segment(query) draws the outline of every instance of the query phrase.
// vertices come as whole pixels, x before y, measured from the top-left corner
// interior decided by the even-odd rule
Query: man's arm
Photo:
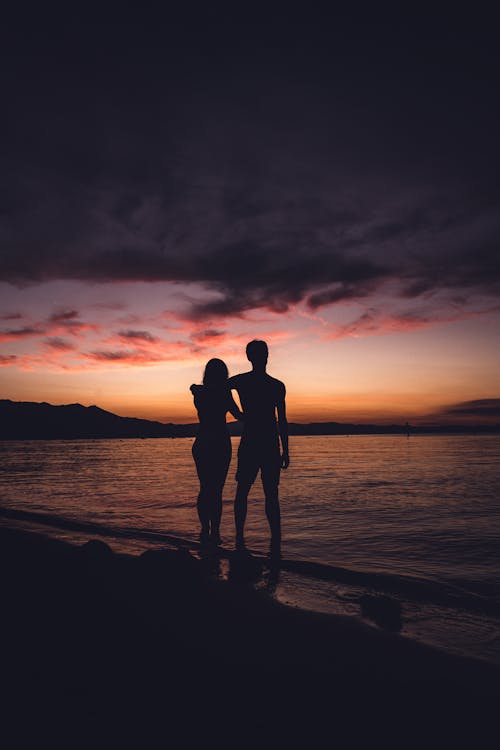
[[[240,410],[231,393],[229,390],[228,397],[228,410],[235,419],[240,420],[244,420],[244,413]]]
[[[290,463],[288,440],[288,424],[286,414],[286,407],[285,400],[286,390],[283,384],[281,393],[277,403],[278,429],[281,442],[282,450],[281,465],[283,469],[287,469]]]

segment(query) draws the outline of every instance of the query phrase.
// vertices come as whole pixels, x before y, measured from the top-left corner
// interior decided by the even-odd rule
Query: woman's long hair
[[[227,366],[221,359],[213,358],[208,361],[205,367],[203,378],[203,385],[212,386],[224,385],[227,380],[229,375]]]

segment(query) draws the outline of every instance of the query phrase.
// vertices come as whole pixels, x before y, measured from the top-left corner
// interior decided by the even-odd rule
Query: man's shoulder
[[[277,395],[284,396],[286,392],[285,386],[283,382],[265,372],[264,381],[262,379],[262,375],[257,375],[252,371],[247,372],[235,375],[228,380],[230,388],[239,389],[244,389],[246,386],[252,389],[256,387],[261,388],[264,382],[266,388],[271,388],[275,391]]]
[[[241,385],[244,385],[245,382],[248,382],[249,378],[252,376],[252,372],[248,372],[244,373],[240,373],[230,377],[228,381],[230,388],[236,388]]]
[[[285,385],[282,381],[267,374],[269,384],[278,392],[284,394],[286,391]]]

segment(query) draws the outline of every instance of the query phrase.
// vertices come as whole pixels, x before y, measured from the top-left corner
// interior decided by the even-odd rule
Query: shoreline
[[[395,575],[385,571],[369,571],[341,566],[318,561],[292,558],[280,558],[280,570],[321,581],[345,584],[369,586],[389,594],[412,596],[413,601],[447,606],[481,614],[500,617],[500,604],[495,600],[466,591],[450,584],[440,584],[420,578],[401,574]],[[168,533],[138,528],[107,526],[95,522],[83,521],[63,516],[9,508],[0,508],[0,526],[4,518],[8,525],[16,522],[27,523],[26,531],[43,534],[56,531],[73,532],[85,539],[96,537],[116,542],[122,540],[154,545],[162,544],[175,549],[185,549],[190,552],[203,553],[204,547],[197,541]],[[220,559],[230,559],[234,554],[234,550],[221,546],[210,553]],[[249,553],[263,561],[267,559],[263,552],[249,549]]]
[[[103,541],[93,540],[78,546],[35,533],[0,527],[2,568],[7,574],[3,594],[2,643],[9,644],[2,680],[18,707],[37,712],[51,705],[64,706],[69,715],[106,721],[130,702],[138,716],[153,713],[152,721],[167,716],[173,725],[195,716],[208,721],[215,715],[234,730],[245,725],[249,716],[259,715],[257,725],[283,736],[295,736],[297,731],[324,731],[332,712],[365,716],[392,715],[391,727],[403,720],[438,721],[447,732],[487,725],[500,695],[500,668],[479,660],[456,656],[339,615],[324,615],[281,605],[248,586],[252,562],[236,556],[230,561],[229,582],[213,580],[209,560],[196,560],[186,550],[150,549],[138,556],[113,552]]]
[[[285,605],[313,613],[344,616],[393,633],[459,657],[471,658],[500,667],[499,645],[495,640],[500,614],[498,598],[484,596],[449,583],[445,583],[393,571],[351,567],[283,555],[274,563],[265,550],[248,548],[247,552],[252,558],[254,574],[248,581],[255,589]],[[0,526],[47,536],[78,546],[96,538],[110,545],[114,553],[138,556],[150,549],[184,550],[195,557],[211,560],[211,577],[226,581],[231,563],[237,555],[230,542],[214,548],[201,546],[196,539],[138,527],[118,527],[57,515],[14,509],[0,508]]]

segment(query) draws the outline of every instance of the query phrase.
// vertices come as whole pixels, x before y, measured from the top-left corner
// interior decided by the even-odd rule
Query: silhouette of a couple
[[[270,527],[272,544],[279,547],[281,540],[281,525],[278,489],[281,469],[289,466],[288,437],[284,384],[267,373],[268,347],[264,341],[253,340],[246,346],[246,354],[253,370],[229,378],[227,365],[220,359],[212,359],[206,364],[202,385],[190,385],[200,424],[198,434],[192,449],[200,484],[197,508],[201,526],[200,541],[220,543],[220,524],[222,512],[222,494],[230,463],[232,450],[226,419],[227,411],[243,422],[243,431],[238,451],[237,488],[234,504],[237,547],[244,547],[244,529],[247,512],[248,493],[260,470],[265,497],[265,511]],[[243,412],[239,408],[231,393],[232,388],[237,391]]]

